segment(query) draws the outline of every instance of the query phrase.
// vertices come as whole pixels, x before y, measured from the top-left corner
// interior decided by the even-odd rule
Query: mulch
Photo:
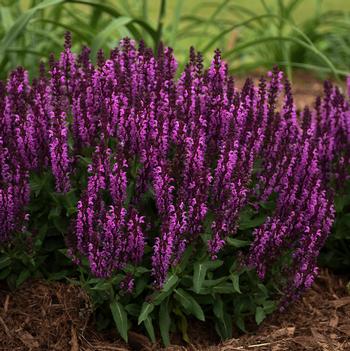
[[[62,283],[52,283],[36,280],[27,282],[15,292],[11,292],[4,286],[0,288],[0,351],[6,351],[45,351],[92,351],[161,350],[160,344],[152,345],[146,337],[136,332],[130,332],[130,346],[125,345],[114,330],[105,333],[97,332],[93,322],[92,306],[87,295],[79,287]],[[189,335],[192,341],[190,345],[181,344],[181,339],[174,337],[173,342],[178,344],[167,348],[167,351],[268,351],[299,351],[303,350],[318,351],[350,351],[350,294],[346,287],[349,277],[345,279],[323,270],[314,285],[303,297],[283,313],[277,312],[266,319],[256,330],[252,330],[247,334],[238,336],[234,339],[219,343],[214,334],[210,325],[203,323],[195,323],[191,326]]]

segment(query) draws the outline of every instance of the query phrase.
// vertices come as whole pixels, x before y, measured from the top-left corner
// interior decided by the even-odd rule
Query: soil
[[[104,333],[97,332],[93,322],[91,304],[85,293],[76,286],[60,283],[51,283],[37,280],[28,282],[15,292],[11,292],[5,287],[0,287],[0,351],[49,351],[53,350],[68,351],[115,351],[138,350],[154,351],[161,350],[160,344],[152,345],[146,337],[134,332],[129,333],[130,345],[128,346],[120,339],[115,331]],[[303,350],[318,351],[350,351],[350,295],[346,288],[347,280],[323,270],[313,287],[302,298],[283,313],[278,312],[270,316],[255,330],[222,343],[218,342],[210,325],[203,323],[195,323],[191,326],[189,335],[193,344],[185,345],[176,337],[171,341],[175,344],[165,350],[170,351],[240,351],[299,351]]]

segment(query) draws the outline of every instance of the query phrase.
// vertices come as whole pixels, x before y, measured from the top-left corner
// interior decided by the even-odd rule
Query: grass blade
[[[172,23],[171,34],[169,42],[170,46],[174,49],[175,49],[176,40],[178,27],[180,21],[180,17],[182,9],[183,4],[183,0],[177,0],[175,8],[175,10]]]
[[[155,45],[154,47],[155,53],[158,48],[159,44],[162,39],[163,25],[165,24],[163,23],[166,9],[166,0],[161,0],[160,8],[159,13],[157,29],[156,34],[157,32],[155,43],[154,43]]]
[[[116,19],[115,19],[111,22],[110,22],[108,26],[96,36],[92,42],[91,49],[91,53],[92,57],[96,56],[97,52],[105,43],[110,35],[116,31],[118,31],[121,35],[121,37],[126,36],[131,36],[127,34],[130,32],[127,29],[127,24],[132,23],[132,18],[122,16]]]
[[[81,29],[78,30],[75,26],[71,26],[64,23],[63,23],[48,19],[40,19],[39,21],[43,23],[51,24],[57,27],[61,27],[61,28],[66,30],[72,33],[78,37],[85,41],[89,41],[93,36],[94,34],[91,32],[86,31]]]
[[[229,57],[233,54],[240,52],[247,48],[256,46],[267,42],[280,41],[287,41],[292,42],[301,46],[312,52],[321,58],[331,70],[337,80],[340,80],[336,69],[333,64],[326,55],[325,55],[319,50],[314,46],[307,43],[297,38],[288,36],[269,36],[267,37],[259,38],[245,43],[235,47],[235,48],[226,52],[223,56],[225,58]]]
[[[67,2],[72,3],[80,4],[100,9],[103,12],[111,16],[116,18],[123,17],[121,13],[105,3],[101,3],[100,1],[96,0],[66,0]],[[132,23],[128,23],[126,26],[127,28],[135,39],[140,40],[142,37],[141,33],[137,29],[134,24],[138,24],[149,34],[150,34],[153,40],[156,41],[157,33],[152,27],[142,20],[135,18],[134,17]]]
[[[36,6],[30,9],[25,12],[15,21],[11,27],[7,32],[3,38],[0,44],[0,55],[3,55],[6,51],[14,42],[21,33],[25,30],[26,26],[31,19],[35,16],[37,12],[51,6],[57,5],[64,2],[64,0],[45,0]]]
[[[0,11],[2,26],[6,32],[10,29],[13,24],[13,20],[9,7],[0,7]]]
[[[245,26],[250,23],[254,21],[258,21],[264,18],[275,18],[278,16],[271,14],[265,14],[257,16],[256,16],[236,24],[225,30],[220,33],[209,42],[202,50],[200,50],[203,54],[207,52],[210,48],[212,48],[214,44],[220,40],[223,36],[240,27]]]

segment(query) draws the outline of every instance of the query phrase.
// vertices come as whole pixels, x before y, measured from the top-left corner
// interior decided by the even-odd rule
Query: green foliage
[[[128,330],[140,326],[154,343],[159,335],[165,345],[169,345],[172,332],[176,330],[180,332],[184,340],[189,342],[188,329],[192,319],[213,323],[222,340],[231,337],[234,324],[244,332],[246,322],[255,320],[258,324],[270,313],[274,311],[279,296],[271,279],[262,284],[255,272],[242,265],[240,252],[248,249],[252,230],[261,223],[262,218],[252,208],[246,207],[240,216],[240,226],[237,237],[228,239],[228,245],[218,260],[212,261],[208,255],[206,245],[199,243],[194,243],[188,248],[179,264],[171,270],[162,289],[156,291],[152,285],[153,280],[150,270],[145,267],[126,266],[122,271],[108,279],[95,278],[91,274],[86,259],[78,267],[72,264],[66,249],[70,231],[69,223],[74,219],[77,200],[80,195],[78,189],[80,184],[85,182],[82,171],[73,181],[73,189],[64,195],[55,192],[53,177],[49,172],[38,175],[32,174],[30,178],[31,194],[31,201],[28,209],[30,216],[28,231],[18,236],[14,242],[3,248],[0,254],[0,279],[5,280],[13,290],[30,277],[41,277],[51,280],[66,280],[82,286],[90,296],[95,308],[96,322],[99,330],[115,326],[122,338],[128,341]],[[120,284],[130,273],[134,279],[134,289],[130,294],[121,290]],[[274,208],[264,205],[268,210],[261,210],[264,217]],[[77,169],[86,167],[86,163],[82,157]],[[203,242],[207,235],[203,232]],[[145,252],[151,252],[151,248],[147,248]],[[135,173],[138,167],[135,161]]]
[[[335,200],[336,217],[332,232],[328,239],[324,248],[320,256],[320,263],[337,271],[343,273],[348,273],[350,269],[350,182],[348,182],[346,187],[344,187],[344,191],[340,194],[336,195]]]
[[[110,303],[110,309],[112,313],[115,324],[119,332],[123,339],[127,342],[128,340],[128,333],[127,335],[128,329],[128,321],[127,314],[123,306],[119,302],[115,300]]]
[[[4,73],[18,65],[22,65],[29,69],[30,73],[34,72],[39,59],[44,59],[52,52],[57,54],[60,50],[64,31],[71,31],[74,37],[74,44],[80,47],[84,45],[91,46],[93,58],[101,47],[107,51],[115,46],[116,42],[126,35],[137,40],[144,39],[148,45],[156,49],[160,41],[175,48],[181,65],[187,55],[187,49],[191,44],[208,56],[217,47],[224,50],[227,58],[236,72],[251,70],[258,67],[270,67],[275,64],[285,67],[290,76],[293,69],[298,68],[316,71],[321,74],[331,74],[336,77],[346,75],[350,68],[347,60],[350,50],[350,43],[348,36],[350,25],[350,15],[345,11],[330,11],[322,10],[321,1],[316,1],[317,11],[308,11],[308,16],[299,17],[300,10],[310,7],[310,2],[303,0],[276,0],[268,2],[256,1],[254,6],[241,1],[229,1],[225,0],[185,2],[181,0],[170,2],[163,0],[153,2],[145,0],[136,2],[124,1],[119,2],[96,0],[32,0],[28,8],[27,2],[22,0],[6,1],[0,5],[0,78],[6,78]]]
[[[202,321],[206,320],[214,324],[215,328],[222,339],[231,337],[234,324],[244,332],[246,320],[255,319],[258,324],[269,314],[275,310],[276,304],[276,292],[271,284],[263,285],[259,280],[255,273],[247,269],[239,269],[239,264],[233,250],[227,250],[225,260],[214,262],[208,257],[202,258],[200,263],[196,262],[196,257],[192,258],[188,265],[183,269],[176,267],[161,290],[155,291],[151,288],[152,279],[149,272],[135,274],[135,286],[142,286],[141,290],[135,289],[132,293],[128,294],[119,291],[117,282],[122,280],[126,272],[116,277],[104,280],[93,278],[82,278],[81,282],[92,298],[98,311],[106,316],[111,312],[117,329],[122,337],[127,341],[127,330],[138,325],[144,328],[151,340],[155,340],[155,330],[159,330],[164,345],[169,345],[171,332],[174,328],[180,331],[185,341],[189,341],[188,336],[188,328],[193,318]],[[88,277],[88,272],[83,272],[83,277]],[[143,283],[146,277],[147,284]],[[102,319],[108,320],[107,316]]]

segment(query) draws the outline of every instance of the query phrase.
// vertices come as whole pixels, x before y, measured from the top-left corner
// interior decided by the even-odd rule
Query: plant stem
[[[166,9],[166,0],[161,0],[159,15],[158,20],[157,31],[155,44],[154,51],[156,52],[159,46],[159,44],[162,38],[163,24],[163,20],[165,15]]]

